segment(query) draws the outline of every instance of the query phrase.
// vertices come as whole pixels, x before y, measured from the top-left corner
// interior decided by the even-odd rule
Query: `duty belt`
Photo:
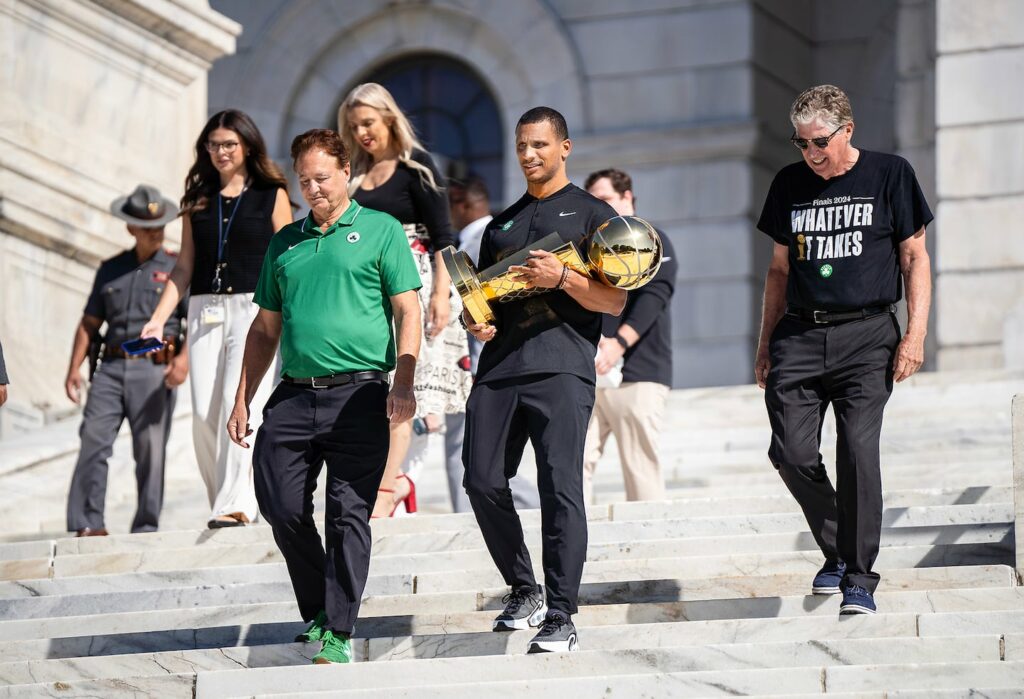
[[[294,378],[286,375],[282,376],[282,381],[289,384],[319,389],[354,383],[377,381],[388,382],[388,373],[379,371],[360,371],[334,374],[326,376],[302,378]]]
[[[826,324],[859,320],[882,314],[895,312],[896,308],[894,304],[868,307],[854,310],[842,311],[813,310],[787,306],[786,314],[804,321],[819,324]]]

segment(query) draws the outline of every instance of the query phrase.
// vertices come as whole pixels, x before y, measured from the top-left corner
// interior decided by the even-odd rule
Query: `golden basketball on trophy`
[[[573,242],[564,243],[558,233],[553,233],[530,245],[530,249],[546,250],[556,255],[563,264],[576,272],[606,285],[631,290],[640,288],[657,274],[662,258],[662,245],[659,235],[649,223],[636,216],[617,216],[608,220],[587,236],[582,253]],[[444,263],[473,323],[492,322],[495,318],[490,302],[505,302],[552,291],[546,288],[527,288],[526,283],[515,278],[515,274],[509,272],[510,267],[524,264],[529,255],[529,250],[522,250],[479,272],[467,254],[449,246],[441,251]]]

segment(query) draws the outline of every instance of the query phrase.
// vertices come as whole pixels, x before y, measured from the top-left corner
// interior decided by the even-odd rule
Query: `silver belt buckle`
[[[315,389],[321,389],[329,387],[327,384],[317,385],[317,377],[311,377],[311,382],[310,386]]]
[[[825,318],[827,311],[818,310],[814,310],[812,313],[812,318],[814,323],[819,324],[823,324],[828,322]]]

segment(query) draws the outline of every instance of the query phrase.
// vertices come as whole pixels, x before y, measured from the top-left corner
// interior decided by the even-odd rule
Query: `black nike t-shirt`
[[[485,343],[479,361],[476,383],[530,375],[556,373],[573,374],[593,383],[595,379],[594,359],[601,330],[602,314],[585,309],[564,291],[554,290],[537,295],[507,302],[492,302],[497,333],[494,339]],[[552,233],[557,233],[564,242],[574,242],[582,254],[585,237],[616,214],[611,206],[571,183],[543,200],[527,194],[489,222],[482,236],[478,269],[483,270]]]
[[[818,176],[802,161],[784,167],[773,180],[757,226],[777,242],[788,247],[790,268],[786,296],[787,304],[804,309],[840,311],[891,304],[903,297],[899,260],[899,245],[932,221],[933,217],[910,164],[900,156],[861,150],[857,162],[843,175],[826,180]]]

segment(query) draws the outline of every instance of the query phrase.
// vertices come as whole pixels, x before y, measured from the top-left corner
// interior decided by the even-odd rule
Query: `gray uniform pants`
[[[164,366],[155,365],[147,359],[105,359],[92,380],[80,430],[81,446],[70,487],[67,509],[67,531],[105,528],[104,511],[109,457],[122,422],[127,418],[132,434],[138,496],[138,504],[131,528],[132,532],[156,531],[163,500],[165,457],[176,393],[164,385]]]

